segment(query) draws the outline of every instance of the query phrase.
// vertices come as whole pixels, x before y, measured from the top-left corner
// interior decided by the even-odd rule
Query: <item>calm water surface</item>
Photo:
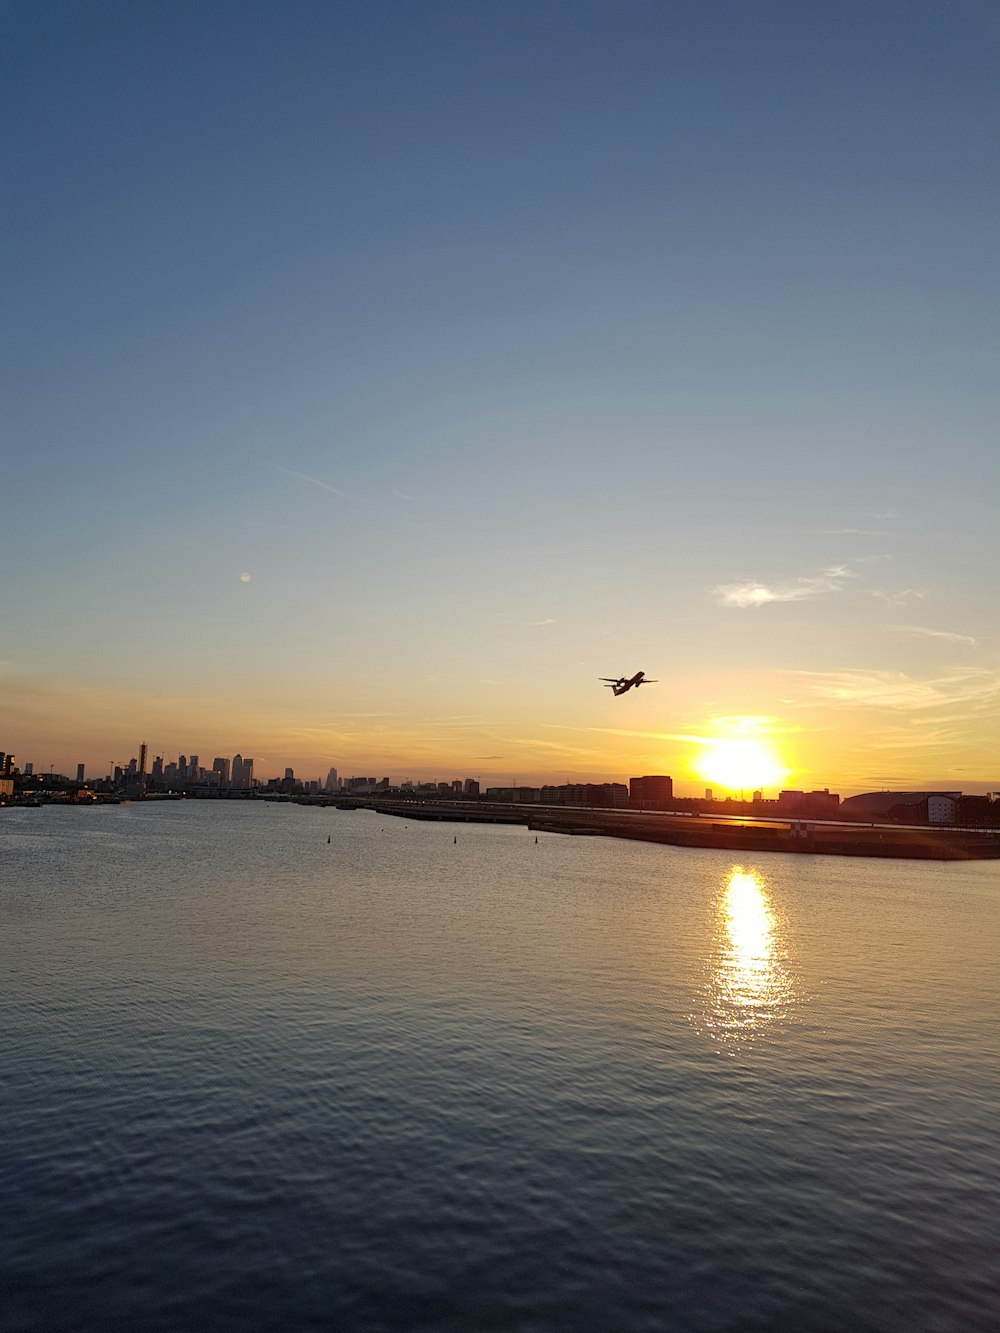
[[[408,823],[370,813],[194,802],[97,808],[0,811],[0,1053],[0,1323],[5,1330],[352,1329],[983,1329],[1000,1327],[1000,867],[766,855],[736,863],[730,854],[494,828]]]

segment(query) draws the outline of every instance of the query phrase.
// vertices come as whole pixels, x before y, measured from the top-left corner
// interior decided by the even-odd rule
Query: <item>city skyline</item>
[[[127,759],[107,761],[103,768],[80,761],[60,769],[55,764],[41,765],[12,751],[0,751],[0,774],[14,769],[24,776],[44,777],[51,773],[67,779],[75,770],[77,782],[105,782],[113,778],[123,782],[142,773],[153,787],[183,789],[185,783],[203,786],[212,783],[228,788],[265,788],[283,780],[317,791],[334,791],[357,784],[388,785],[394,789],[427,786],[477,787],[531,788],[567,784],[599,785],[611,783],[668,782],[679,797],[712,799],[713,790],[718,799],[773,799],[783,792],[830,792],[829,782],[824,788],[796,785],[787,769],[777,771],[772,782],[751,780],[752,773],[736,771],[728,781],[724,766],[684,775],[640,776],[636,773],[594,773],[584,780],[565,774],[527,781],[501,770],[456,778],[455,770],[431,766],[419,773],[412,768],[397,772],[369,775],[364,765],[344,768],[329,764],[326,773],[314,775],[308,764],[301,769],[275,761],[275,771],[265,770],[253,756],[237,753],[214,757],[202,764],[199,752],[182,752],[141,744]],[[996,795],[1000,783],[972,782],[962,788],[968,795]],[[924,791],[950,791],[962,785],[944,781],[920,785]],[[899,782],[875,789],[880,791],[905,790]],[[844,795],[859,795],[849,790]]]
[[[0,230],[5,264],[3,642],[0,646],[0,737],[39,768],[100,767],[148,737],[151,751],[193,734],[203,754],[253,753],[261,771],[475,774],[485,781],[584,781],[660,772],[697,791],[714,757],[733,773],[740,757],[796,787],[994,790],[1000,742],[1000,641],[992,605],[997,496],[998,194],[995,181],[997,10],[983,3],[797,3],[524,7],[300,6],[251,3],[67,9],[45,2],[6,13],[0,98],[12,182]],[[641,670],[660,683],[615,699],[598,678]]]

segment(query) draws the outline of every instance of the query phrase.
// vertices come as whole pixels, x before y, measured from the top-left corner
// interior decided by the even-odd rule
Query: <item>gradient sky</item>
[[[691,792],[699,736],[770,736],[799,786],[1000,788],[1000,633],[996,611],[998,525],[998,84],[1000,12],[992,0],[618,3],[47,3],[5,3],[0,20],[0,124],[3,128],[0,745],[40,768],[106,770],[148,740],[153,753],[254,754],[259,777],[283,770],[517,781],[618,779],[664,771]],[[596,678],[641,669],[661,683],[615,700]]]

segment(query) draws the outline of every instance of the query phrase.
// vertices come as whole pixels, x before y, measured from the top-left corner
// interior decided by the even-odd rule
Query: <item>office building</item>
[[[632,808],[654,810],[665,810],[671,808],[673,801],[673,793],[672,776],[648,775],[647,776],[631,778],[629,785],[629,803]]]

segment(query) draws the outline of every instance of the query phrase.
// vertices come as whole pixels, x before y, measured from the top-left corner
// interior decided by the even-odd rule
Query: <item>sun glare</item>
[[[789,771],[767,744],[757,739],[743,738],[731,738],[709,742],[695,759],[693,765],[696,775],[706,781],[731,792],[777,787],[781,785]]]

